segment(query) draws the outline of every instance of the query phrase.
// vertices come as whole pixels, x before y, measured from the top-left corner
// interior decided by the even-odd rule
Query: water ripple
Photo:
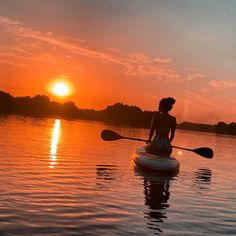
[[[191,147],[193,143],[200,146],[203,140],[207,140],[210,147],[220,143],[214,159],[210,161],[186,152],[179,157],[177,151],[172,154],[179,158],[181,165],[180,172],[170,175],[144,171],[132,165],[131,160],[132,151],[138,147],[139,143],[127,141],[122,141],[106,143],[100,140],[100,131],[105,128],[114,129],[118,128],[95,122],[84,122],[47,119],[25,119],[13,116],[5,119],[1,118],[0,128],[5,135],[0,141],[0,175],[1,179],[0,206],[0,235],[26,236],[33,235],[159,235],[235,235],[235,215],[236,209],[235,186],[235,169],[234,154],[236,150],[235,139],[227,136],[216,136],[212,134],[196,133],[177,131],[177,141],[179,146]],[[128,136],[135,135],[144,139],[148,130],[119,128]]]

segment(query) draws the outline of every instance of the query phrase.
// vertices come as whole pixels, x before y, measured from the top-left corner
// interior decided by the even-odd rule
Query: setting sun
[[[70,82],[66,79],[64,78],[67,76],[60,76],[55,80],[50,83],[48,89],[49,92],[54,95],[58,97],[63,98],[67,97],[73,94],[73,87]]]
[[[69,95],[69,86],[62,82],[57,82],[59,83],[55,83],[52,88],[52,91],[55,95],[60,96],[65,96]]]

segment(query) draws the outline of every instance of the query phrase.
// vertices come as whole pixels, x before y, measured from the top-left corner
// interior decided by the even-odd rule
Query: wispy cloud
[[[211,80],[209,83],[213,88],[218,89],[222,89],[235,88],[236,86],[236,81],[228,80]]]
[[[15,62],[9,59],[6,59],[0,58],[0,64],[4,64],[13,66],[18,67],[24,68],[26,65],[27,64],[23,63]]]
[[[207,76],[203,74],[199,73],[190,73],[192,74],[188,74],[184,80],[185,81],[186,81],[201,80],[206,78]]]
[[[103,63],[111,63],[123,66],[127,74],[131,76],[138,76],[143,77],[154,76],[158,79],[163,79],[172,81],[174,80],[178,80],[182,77],[176,72],[173,64],[169,58],[151,57],[142,53],[137,53],[130,55],[128,55],[116,49],[109,49],[99,50],[90,46],[89,44],[82,40],[78,39],[74,40],[62,37],[51,32],[44,32],[36,30],[29,26],[21,22],[16,21],[4,16],[0,16],[0,32],[7,34],[8,39],[10,36],[16,40],[12,40],[12,45],[5,45],[5,49],[13,47],[8,57],[14,57],[13,52],[17,54],[18,57],[22,56],[22,60],[27,58],[21,54],[29,53],[28,59],[36,60],[38,54],[39,56],[38,60],[42,60],[43,56],[38,52],[44,47],[49,47],[46,59],[48,59],[52,62],[58,63],[58,60],[62,60],[55,54],[60,50],[67,54],[67,59],[70,58],[73,60],[75,56],[83,56],[89,58],[95,59]],[[14,45],[17,38],[18,46]],[[52,57],[57,57],[57,61],[56,59]],[[50,60],[51,57],[54,60]]]

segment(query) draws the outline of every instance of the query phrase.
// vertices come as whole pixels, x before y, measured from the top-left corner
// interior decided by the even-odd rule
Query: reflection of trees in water
[[[170,197],[170,180],[174,179],[173,177],[177,175],[177,173],[170,175],[158,175],[158,173],[154,172],[146,171],[136,168],[136,173],[141,176],[143,177],[144,195],[145,199],[144,204],[149,207],[148,208],[146,212],[144,213],[144,217],[149,220],[147,224],[147,227],[155,231],[154,233],[156,234],[160,234],[162,232],[161,225],[164,220],[164,219],[168,218],[166,209],[167,210],[169,206],[168,201]]]
[[[116,178],[116,166],[114,165],[96,165],[96,180],[97,178],[96,185],[99,187],[105,187],[108,182],[111,182],[115,180]]]
[[[204,168],[202,168],[195,172],[194,181],[194,183],[201,189],[207,189],[210,185],[212,177],[212,171],[210,169]]]

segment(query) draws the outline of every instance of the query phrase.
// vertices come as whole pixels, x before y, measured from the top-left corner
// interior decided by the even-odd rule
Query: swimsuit
[[[153,117],[152,124],[152,128],[155,128],[155,132],[156,134],[153,140],[150,145],[147,146],[147,152],[158,155],[169,156],[171,156],[170,155],[172,151],[172,147],[169,138],[169,134],[172,129],[176,127],[176,122],[175,118],[169,115],[167,115],[158,113]]]
[[[168,137],[161,137],[158,135],[156,135],[150,146],[153,151],[155,151],[155,150],[159,153],[163,153],[163,154],[167,153],[171,153],[172,152],[172,148]]]
[[[172,147],[169,139],[168,136],[161,137],[159,134],[156,134],[156,135],[151,143],[147,148],[147,152],[158,155],[169,156],[171,156],[170,155],[172,151]],[[159,132],[166,131],[169,129],[162,128],[158,128]]]

